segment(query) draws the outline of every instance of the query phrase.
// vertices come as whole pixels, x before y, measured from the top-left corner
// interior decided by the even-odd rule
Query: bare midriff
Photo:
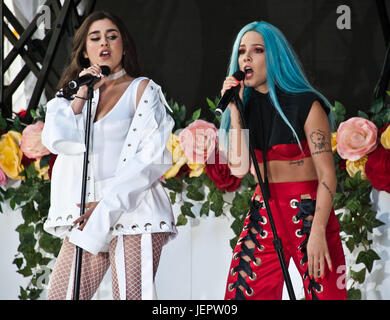
[[[268,179],[269,183],[294,182],[307,181],[317,180],[317,176],[315,168],[311,157],[302,158],[302,159],[287,161],[283,160],[277,160],[267,161],[267,169]],[[258,163],[262,177],[264,178],[264,172],[263,163]],[[257,183],[257,178],[255,175],[255,179]]]

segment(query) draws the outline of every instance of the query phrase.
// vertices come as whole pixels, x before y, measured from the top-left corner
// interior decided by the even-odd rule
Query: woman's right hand
[[[236,80],[233,76],[230,76],[225,79],[221,92],[221,96],[223,96],[226,91],[231,88],[240,85],[239,96],[242,102],[243,97],[244,83],[243,81],[240,82]],[[230,102],[228,106],[230,110],[232,120],[235,119],[239,119],[239,112],[235,103],[233,101],[231,102]]]
[[[85,84],[84,86],[80,86],[76,94],[76,97],[81,97],[79,98],[75,98],[75,99],[72,104],[72,108],[75,114],[79,114],[81,113],[87,98],[88,88]],[[90,74],[97,77],[100,77],[102,71],[99,65],[95,64],[83,70],[79,73],[79,77],[81,77],[85,75]],[[99,81],[94,85],[93,89],[95,90],[99,88],[106,80],[106,77],[103,76],[100,81]]]
[[[83,70],[79,73],[79,77],[81,77],[85,75],[90,74],[97,77],[100,77],[102,71],[99,65],[96,64],[91,66],[90,67]],[[79,95],[79,93],[85,95],[81,95],[81,96],[86,98],[87,90],[88,92],[88,87],[86,86],[80,86],[78,91],[76,95],[80,96]],[[99,81],[94,85],[93,89],[95,90],[97,89],[105,82],[106,78],[106,77],[103,76],[100,81]]]

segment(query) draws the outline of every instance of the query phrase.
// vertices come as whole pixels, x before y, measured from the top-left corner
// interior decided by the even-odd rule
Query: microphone
[[[215,111],[216,114],[220,116],[224,111],[232,99],[234,97],[235,93],[239,91],[240,87],[239,85],[236,86],[231,88],[225,91],[224,95],[221,98]],[[241,81],[245,78],[245,74],[243,71],[239,70],[233,74],[233,76],[237,81]]]
[[[73,80],[68,83],[68,87],[73,90],[73,89],[77,89],[82,86],[85,85],[92,85],[100,81],[102,76],[108,76],[111,72],[109,67],[107,66],[102,66],[100,67],[102,71],[99,77],[94,76],[90,74],[87,74],[83,76],[77,78]]]

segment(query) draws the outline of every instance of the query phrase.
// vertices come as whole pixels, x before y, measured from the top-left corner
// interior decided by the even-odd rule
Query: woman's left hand
[[[82,231],[88,221],[89,218],[96,207],[99,203],[100,202],[90,202],[85,204],[85,213],[73,222],[73,225],[77,225],[75,224],[80,223],[82,224],[77,228]],[[80,204],[77,204],[78,207],[80,207]]]
[[[326,234],[325,230],[313,230],[312,228],[309,238],[307,246],[308,262],[308,267],[310,280],[314,276],[315,281],[319,277],[324,278],[325,272],[325,260],[327,264],[330,271],[332,271],[332,264],[330,256],[326,239]]]

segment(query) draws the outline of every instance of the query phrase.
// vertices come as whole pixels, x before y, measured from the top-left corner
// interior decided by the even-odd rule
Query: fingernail
[[[321,278],[321,280],[324,280],[324,275],[322,273]]]
[[[333,267],[331,267],[329,268],[330,272],[333,272]]]

